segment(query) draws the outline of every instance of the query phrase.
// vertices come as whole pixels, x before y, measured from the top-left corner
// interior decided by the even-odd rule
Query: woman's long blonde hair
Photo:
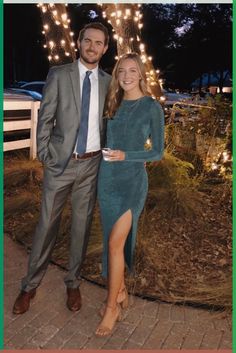
[[[104,112],[104,116],[108,118],[112,118],[120,105],[123,98],[124,92],[120,86],[118,80],[118,71],[121,64],[124,60],[128,59],[132,59],[137,65],[141,79],[140,80],[140,89],[143,95],[150,95],[150,91],[149,93],[147,86],[146,74],[144,65],[141,60],[140,56],[137,53],[133,52],[132,53],[124,54],[117,62],[114,68],[112,75],[112,79],[109,88],[106,100]]]

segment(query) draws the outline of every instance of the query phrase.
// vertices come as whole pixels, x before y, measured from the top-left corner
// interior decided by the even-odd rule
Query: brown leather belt
[[[73,153],[72,155],[72,159],[79,160],[90,158],[97,155],[101,153],[101,150],[96,151],[90,152],[83,154],[85,155],[80,156],[76,153]]]

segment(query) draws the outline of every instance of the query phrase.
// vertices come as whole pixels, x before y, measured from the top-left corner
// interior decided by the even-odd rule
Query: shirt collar
[[[98,66],[97,66],[93,69],[89,69],[83,64],[82,64],[80,60],[78,60],[78,64],[80,75],[80,76],[84,78],[85,75],[87,71],[92,71],[92,76],[93,74],[94,78],[98,79]]]

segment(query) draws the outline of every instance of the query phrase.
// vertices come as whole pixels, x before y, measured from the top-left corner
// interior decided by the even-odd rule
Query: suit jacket
[[[37,134],[37,150],[38,158],[50,169],[53,174],[58,175],[62,174],[68,163],[73,153],[80,125],[81,96],[80,91],[80,78],[78,65],[78,61],[68,64],[51,68],[48,74],[47,80],[44,88],[43,97],[38,117]],[[105,137],[105,126],[102,118],[105,99],[108,88],[111,78],[111,76],[99,69],[98,79],[99,83],[99,115],[100,137],[102,146],[103,146]]]

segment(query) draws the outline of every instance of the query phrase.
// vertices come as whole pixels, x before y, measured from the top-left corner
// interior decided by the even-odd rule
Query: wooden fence
[[[20,117],[9,118],[3,122],[3,131],[5,132],[21,130],[30,130],[30,138],[26,139],[23,139],[15,141],[4,142],[3,148],[4,152],[7,151],[25,148],[30,147],[30,158],[35,159],[37,154],[36,139],[36,131],[38,114],[38,110],[40,106],[40,101],[25,100],[9,99],[4,99],[3,107],[4,111],[13,111],[30,110],[30,115],[31,115],[30,119],[25,119],[24,117]]]

